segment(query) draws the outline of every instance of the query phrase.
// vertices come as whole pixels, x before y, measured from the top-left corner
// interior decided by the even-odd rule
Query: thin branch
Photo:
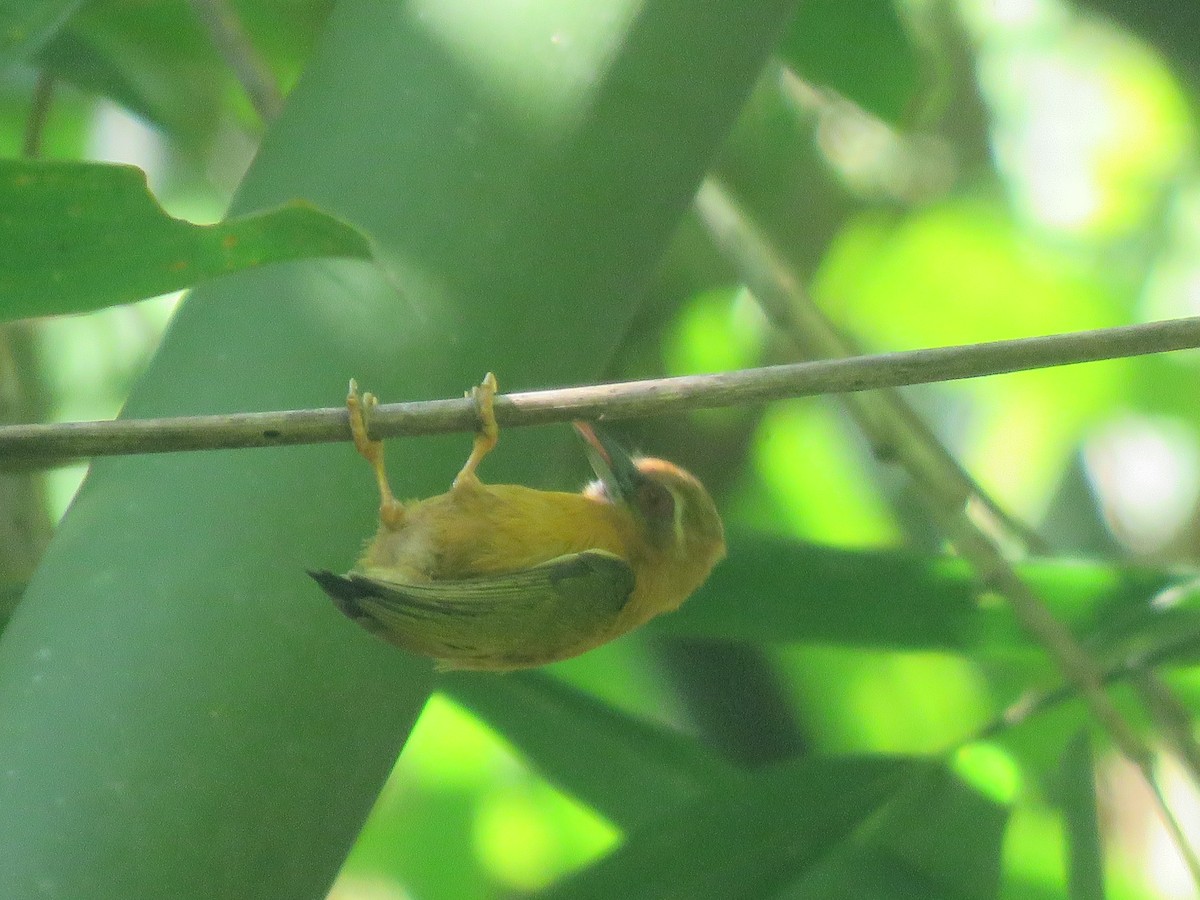
[[[1172,748],[1192,777],[1200,770],[1200,751],[1194,735],[1194,721],[1190,712],[1154,670],[1150,669],[1136,673],[1133,677],[1133,683],[1144,704],[1153,711],[1155,722],[1160,724],[1163,737]]]
[[[283,105],[282,95],[269,69],[255,51],[236,13],[225,0],[191,0],[191,6],[203,25],[207,29],[215,47],[229,66],[263,122],[269,123],[278,117]]]
[[[1163,666],[1192,664],[1200,647],[1200,628],[1191,628],[1181,633],[1166,635],[1163,639],[1145,648],[1131,652],[1104,667],[1102,671],[1102,680],[1106,687],[1126,681],[1138,681]],[[1065,683],[1047,690],[1026,694],[1010,705],[995,718],[971,737],[966,743],[987,741],[1044,713],[1048,712],[1077,697],[1079,692],[1073,684]]]
[[[1171,839],[1179,851],[1195,885],[1200,885],[1200,860],[1192,846],[1180,822],[1167,799],[1166,792],[1157,777],[1151,777],[1149,783],[1155,802]]]
[[[1014,340],[783,365],[718,374],[677,377],[500,395],[495,400],[496,417],[503,427],[520,427],[581,419],[614,420],[674,414],[697,409],[759,404],[782,399],[988,376],[1019,371],[1200,347],[1200,316],[1153,323]],[[98,456],[312,444],[351,440],[345,407],[323,409],[53,424],[0,426],[0,467],[49,467],[74,459]],[[474,430],[479,419],[472,400],[460,399],[383,404],[372,411],[371,428],[374,437],[415,436]]]

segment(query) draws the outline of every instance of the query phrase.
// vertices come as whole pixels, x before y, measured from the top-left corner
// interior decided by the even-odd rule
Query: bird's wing
[[[635,576],[628,562],[606,551],[592,550],[556,558],[522,570],[467,579],[418,582],[398,581],[379,569],[338,576],[327,572],[311,573],[344,613],[402,648],[438,659],[444,668],[512,669],[542,664],[578,654],[610,637],[609,629],[633,592]]]

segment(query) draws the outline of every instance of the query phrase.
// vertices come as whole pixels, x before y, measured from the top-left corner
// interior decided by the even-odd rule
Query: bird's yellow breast
[[[517,571],[566,554],[591,549],[605,550],[628,560],[632,535],[629,524],[613,506],[578,494],[542,491],[514,485],[489,485],[473,482],[432,498],[405,504],[404,526],[394,530],[382,526],[358,563],[360,568],[394,568],[417,580],[459,579],[494,573]]]

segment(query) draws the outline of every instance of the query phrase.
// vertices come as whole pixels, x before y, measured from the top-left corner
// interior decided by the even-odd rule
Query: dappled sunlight
[[[684,375],[731,371],[760,365],[770,326],[761,308],[747,290],[721,289],[693,297],[679,310],[664,336],[662,353],[666,371],[669,375]]]
[[[980,81],[994,116],[993,138],[997,161],[1018,209],[1039,225],[1081,237],[1103,239],[1127,235],[1157,214],[1167,190],[1184,172],[1188,153],[1194,151],[1194,136],[1183,95],[1158,58],[1143,46],[1102,23],[1052,18],[1017,30],[1023,41],[1002,29],[980,32]]]
[[[830,408],[817,401],[795,401],[775,406],[761,421],[754,447],[755,470],[775,504],[775,514],[791,536],[847,546],[866,546],[889,542],[897,537],[896,526],[875,487],[869,480],[860,454],[847,451],[845,425]],[[766,525],[760,518],[758,528]]]
[[[594,93],[604,82],[604,71],[618,51],[623,32],[632,22],[632,6],[597,4],[581,9],[583,16],[559,17],[550,14],[557,5],[543,0],[523,0],[519,3],[483,6],[464,0],[449,3],[438,0],[408,0],[404,7],[408,16],[463,72],[464,80],[469,81],[494,107],[487,116],[525,134],[525,140],[553,144],[568,140],[571,133],[563,131],[564,122],[590,107]],[[540,64],[529,65],[530,39],[525,27],[514,28],[514,23],[545,23],[540,43],[533,44]],[[578,41],[579,35],[610,34],[612,38],[606,53],[595,53],[593,40]],[[490,14],[493,27],[480,27]],[[474,125],[466,120],[460,126],[469,130]],[[461,27],[467,19],[471,27]]]
[[[1194,433],[1177,421],[1157,420],[1129,415],[1110,421],[1087,442],[1084,453],[1088,474],[1107,524],[1115,536],[1136,553],[1153,554],[1178,538],[1193,516],[1200,490],[1200,455]]]
[[[815,280],[814,290],[826,310],[873,351],[952,345],[1108,326],[1120,322],[1116,292],[1086,262],[1065,249],[1042,245],[1021,230],[1000,205],[972,198],[939,203],[899,220],[870,214],[848,224],[831,248]],[[1120,363],[1105,363],[1083,368],[1055,369],[906,390],[926,408],[938,408],[943,438],[985,485],[1026,515],[1044,509],[1060,470],[1084,432],[1132,370]]]
[[[834,754],[875,753],[900,754],[939,753],[988,722],[991,704],[986,683],[971,663],[945,653],[902,653],[852,648],[807,646],[786,648],[779,653],[780,666],[788,673],[806,726],[819,737],[819,752]]]
[[[1016,800],[1023,786],[1023,775],[1018,761],[999,744],[978,741],[963,745],[953,753],[953,765],[955,772],[969,784],[999,804],[1010,805]]]
[[[491,884],[504,890],[533,890],[596,858],[614,845],[620,834],[594,812],[539,779],[499,735],[445,696],[436,693],[427,705],[344,868],[340,881],[348,885],[387,882],[424,897],[446,869],[455,869],[464,896],[483,896]],[[423,848],[437,845],[438,859],[430,859]],[[410,844],[399,841],[401,833],[411,836]]]

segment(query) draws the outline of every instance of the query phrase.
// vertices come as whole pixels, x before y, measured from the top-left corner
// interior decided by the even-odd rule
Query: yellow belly
[[[467,578],[491,573],[516,571],[566,554],[598,548],[629,559],[630,529],[612,505],[577,494],[541,491],[514,485],[464,484],[443,495],[407,504],[404,525],[395,531],[382,526],[359,561],[359,568],[391,568],[414,580],[438,580]]]

